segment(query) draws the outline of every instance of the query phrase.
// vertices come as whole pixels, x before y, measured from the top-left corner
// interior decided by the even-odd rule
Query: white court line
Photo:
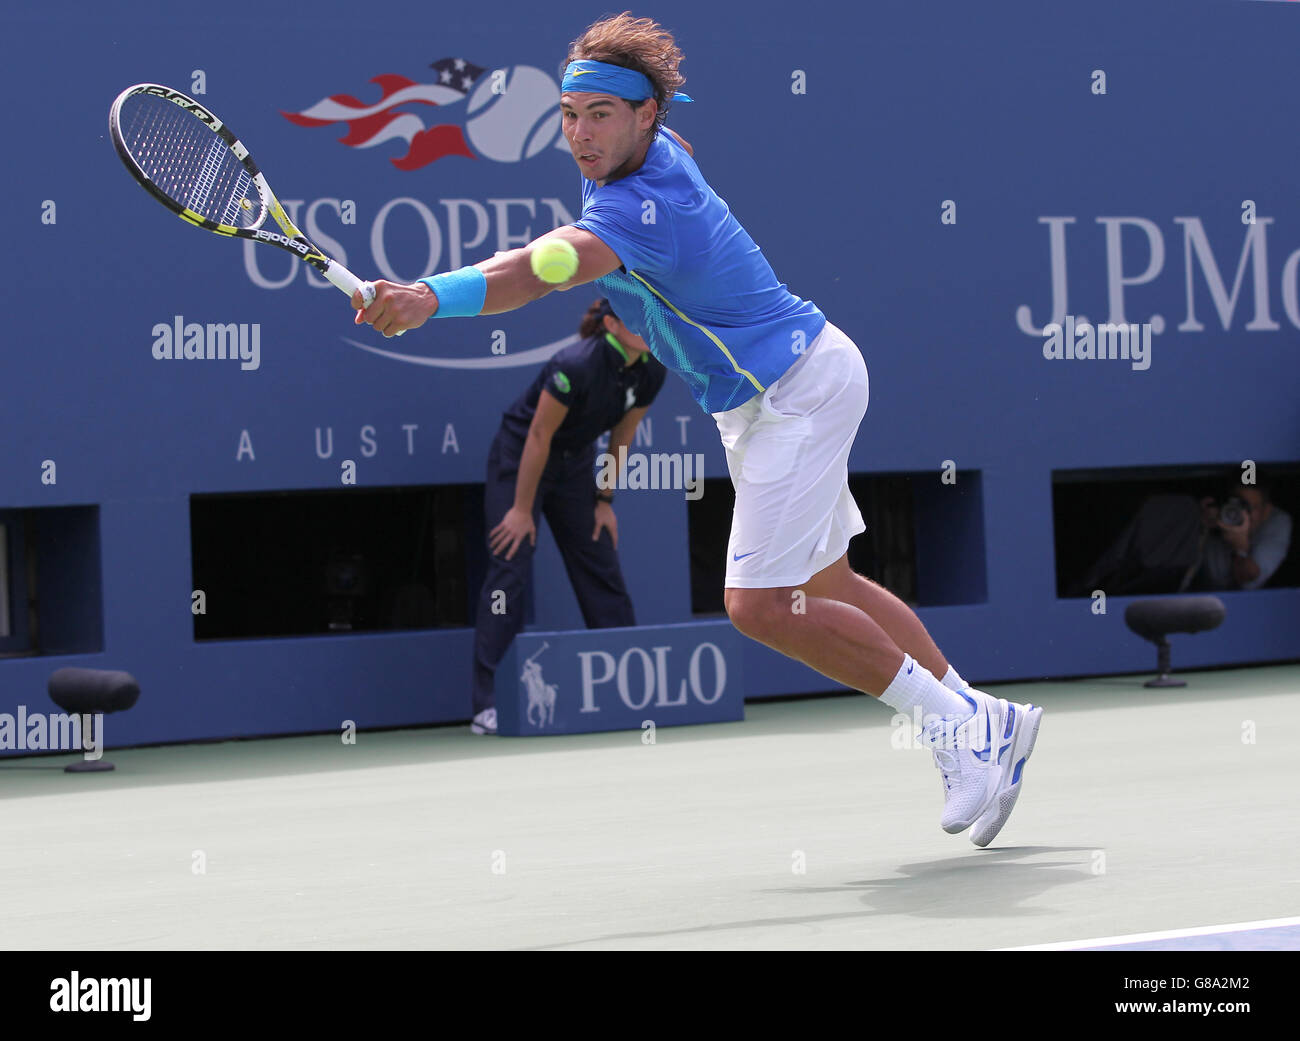
[[[995,949],[999,951],[1031,951],[1068,950],[1190,937],[1300,925],[1300,917],[1286,918],[1153,932],[1035,945]]]

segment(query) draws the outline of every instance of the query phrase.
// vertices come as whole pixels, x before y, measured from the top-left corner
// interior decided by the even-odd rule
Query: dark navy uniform
[[[558,352],[506,412],[489,454],[485,492],[486,529],[495,528],[514,504],[517,477],[527,435],[543,388],[569,409],[551,441],[549,456],[534,498],[533,521],[538,528],[543,514],[559,548],[587,627],[594,628],[636,625],[635,618],[609,531],[603,529],[598,540],[592,539],[596,501],[595,441],[634,408],[649,407],[663,385],[667,369],[647,352],[629,367],[624,352],[613,337],[602,332]],[[479,599],[476,618],[474,715],[494,706],[495,669],[524,623],[523,599],[535,547],[524,537],[511,560],[492,553]],[[493,613],[494,592],[505,592],[505,613]]]

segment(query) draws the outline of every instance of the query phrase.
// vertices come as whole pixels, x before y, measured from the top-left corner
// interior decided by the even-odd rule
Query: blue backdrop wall
[[[342,460],[356,461],[359,487],[479,482],[500,413],[551,349],[572,334],[590,293],[557,294],[513,315],[434,323],[391,342],[353,325],[343,297],[287,254],[198,233],[167,214],[126,177],[107,137],[107,107],[123,86],[149,79],[193,91],[236,129],[309,232],[362,276],[411,279],[506,250],[578,215],[581,180],[557,132],[558,72],[567,43],[603,10],[570,2],[451,6],[393,0],[361,19],[352,3],[259,3],[256,20],[157,3],[86,4],[55,0],[0,15],[3,35],[7,314],[0,379],[0,512],[57,506],[97,506],[94,581],[78,587],[102,622],[100,652],[0,660],[0,713],[43,703],[44,678],[62,663],[131,669],[146,693],[109,733],[113,743],[283,732],[467,718],[470,630],[195,643],[191,610],[190,496],[197,493],[339,488]],[[677,107],[669,123],[694,144],[699,165],[795,292],[812,299],[862,347],[871,374],[871,404],[850,463],[855,473],[933,472],[952,460],[960,488],[978,485],[981,540],[943,562],[986,572],[985,599],[921,611],[941,645],[968,678],[995,680],[1146,668],[1151,651],[1124,630],[1120,606],[1095,616],[1086,601],[1056,598],[1051,508],[1053,470],[1288,460],[1300,457],[1298,142],[1290,127],[1300,16],[1294,4],[1243,2],[933,3],[661,3],[645,11],[677,32],[695,105]],[[640,491],[619,498],[624,563],[642,623],[691,620],[685,502],[680,493]],[[1180,652],[1186,665],[1292,657],[1300,652],[1297,590],[1230,595],[1228,623]],[[1044,359],[1042,327],[1069,315],[1152,326],[1150,364]],[[643,432],[642,448],[704,454],[710,477],[726,475],[715,427],[671,377]],[[241,362],[158,360],[155,345],[176,322],[256,325],[258,354]],[[751,696],[826,689],[829,682],[753,644],[744,668]],[[536,626],[552,630],[581,624],[554,552],[543,534]],[[437,107],[393,100],[434,81],[458,90]]]

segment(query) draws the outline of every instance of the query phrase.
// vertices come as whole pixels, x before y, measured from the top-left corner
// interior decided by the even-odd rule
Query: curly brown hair
[[[647,76],[652,84],[657,105],[656,128],[664,125],[673,93],[686,82],[678,68],[684,57],[670,32],[649,18],[635,18],[627,11],[594,23],[570,44],[564,65],[576,60],[593,60],[634,70]],[[629,107],[636,108],[636,104],[628,100]]]

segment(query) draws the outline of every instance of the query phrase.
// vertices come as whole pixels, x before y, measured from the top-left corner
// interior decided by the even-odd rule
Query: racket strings
[[[130,99],[130,114],[121,119],[123,141],[135,162],[155,186],[175,202],[209,220],[240,228],[258,227],[265,217],[265,205],[255,181],[225,142],[198,119],[170,101],[151,95],[138,95]]]

